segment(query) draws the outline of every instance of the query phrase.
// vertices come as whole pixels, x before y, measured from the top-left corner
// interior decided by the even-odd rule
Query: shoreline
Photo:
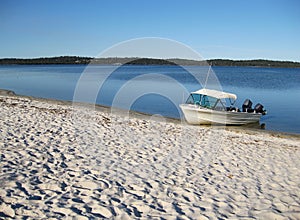
[[[131,64],[118,64],[120,63],[112,64],[104,64],[106,63],[100,64],[94,64],[92,63],[84,64],[78,63],[80,64],[57,64],[53,63],[55,64],[0,64],[0,68],[2,66],[43,66],[48,65],[53,66],[68,65],[73,66],[71,65],[78,66],[127,66],[125,65],[132,66],[174,66],[176,65],[171,65],[149,64],[145,65]],[[278,69],[283,68],[294,69],[300,69],[300,67],[296,66],[297,67],[275,66],[255,66],[247,65],[243,66],[235,65],[212,65],[211,64],[212,68],[218,67],[227,68],[239,68],[243,67],[248,68],[264,68],[273,69],[271,68]],[[199,66],[197,65],[181,65],[179,66],[186,67]]]
[[[246,125],[243,126],[225,126],[225,130],[242,131],[247,132],[255,135],[255,134],[263,132],[274,136],[288,138],[286,137],[295,138],[299,138],[300,140],[300,134],[280,131],[276,131],[261,129],[259,124],[253,128],[253,127]],[[60,100],[56,99],[44,98],[17,94],[13,91],[0,88],[0,95],[8,96],[12,96],[28,98],[32,100],[40,101],[49,103],[58,104],[69,106],[73,106],[73,101]],[[149,119],[151,116],[151,114],[136,111],[130,110],[129,111],[122,109],[118,109],[114,108],[114,112],[117,113],[123,114],[129,112],[130,116],[142,119]],[[102,112],[108,113],[112,112],[112,110],[110,106],[101,105],[101,104],[80,103],[76,103],[76,105],[80,105],[84,107],[90,108],[91,107],[95,107],[95,110]],[[182,123],[182,120],[180,119],[169,117],[165,117],[164,115],[164,119],[168,122],[176,124],[178,124]],[[195,125],[193,126],[208,127],[212,127],[209,125]],[[186,123],[185,120],[184,123]],[[189,125],[192,126],[194,125]]]
[[[41,219],[54,218],[87,219],[101,218],[114,219],[150,219],[154,218],[179,219],[300,219],[299,191],[300,173],[300,157],[299,138],[283,137],[264,132],[256,132],[230,129],[220,126],[192,126],[175,122],[148,120],[153,118],[134,113],[127,118],[121,113],[112,115],[109,108],[100,107],[95,111],[87,105],[81,105],[77,109],[69,102],[17,96],[7,91],[0,91],[0,106],[1,110],[0,123],[0,218],[24,218]]]
[[[0,89],[0,95],[7,96],[12,96],[24,98],[30,98],[28,99],[49,103],[58,104],[62,105],[71,106],[73,105],[73,101],[62,100],[47,98],[29,96],[17,94],[13,91],[4,89]],[[143,119],[147,119],[152,116],[151,115],[151,114],[130,110],[129,111],[122,109],[114,108],[114,112],[117,113],[123,114],[129,112],[130,116],[131,116]],[[95,110],[102,112],[108,113],[111,112],[112,107],[99,104],[83,103],[75,103],[75,105],[76,105],[88,108],[95,107]],[[181,122],[181,120],[176,118],[168,117],[163,116],[165,117],[164,118],[167,122],[176,123],[176,124]]]

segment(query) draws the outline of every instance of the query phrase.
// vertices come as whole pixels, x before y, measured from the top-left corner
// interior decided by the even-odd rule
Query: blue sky
[[[122,1],[110,0],[88,0],[84,1],[74,0],[45,0],[41,1],[35,0],[0,0],[0,57],[41,57],[67,55],[90,56],[96,56],[102,51],[118,43],[135,38],[148,37],[158,37],[171,39],[186,44],[201,54],[205,59],[218,58],[241,59],[253,59],[260,58],[267,59],[300,61],[300,0],[254,0],[250,1],[234,0],[213,0],[209,1],[193,0],[180,1],[174,0],[153,0],[149,1],[135,0]]]

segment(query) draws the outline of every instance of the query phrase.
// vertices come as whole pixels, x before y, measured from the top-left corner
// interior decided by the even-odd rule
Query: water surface
[[[83,73],[86,75],[84,87],[87,96],[91,97],[89,91],[93,86],[97,87],[99,82],[105,80],[99,89],[95,99],[96,103],[104,105],[113,106],[154,114],[178,118],[183,116],[178,107],[187,97],[180,87],[189,92],[200,89],[206,80],[208,67],[201,67],[191,66],[187,67],[169,66],[123,66],[119,67],[105,66],[99,66],[71,65],[16,65],[14,66],[0,66],[0,88],[14,91],[18,94],[47,98],[51,98],[63,100],[73,100],[74,92]],[[238,98],[236,103],[240,108],[245,98],[250,98],[254,104],[262,102],[269,114],[263,117],[261,122],[266,124],[266,130],[300,133],[300,119],[299,115],[300,107],[299,99],[300,95],[300,68],[269,68],[247,67],[213,67],[217,80],[211,77],[206,82],[213,87],[220,87],[225,91],[237,94]],[[107,78],[102,76],[114,68]],[[82,101],[94,101],[92,97]],[[191,73],[197,74],[196,78]]]

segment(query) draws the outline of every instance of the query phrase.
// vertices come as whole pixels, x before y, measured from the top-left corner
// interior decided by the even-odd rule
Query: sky
[[[0,0],[0,58],[14,57],[19,58],[45,57],[70,55],[96,57],[103,51],[122,42],[137,38],[152,37],[171,39],[186,45],[199,53],[205,59],[221,58],[226,59],[264,59],[300,61],[300,0],[253,0],[249,1],[235,0],[187,0],[183,1],[175,0],[122,0],[45,0],[41,1],[35,0]]]

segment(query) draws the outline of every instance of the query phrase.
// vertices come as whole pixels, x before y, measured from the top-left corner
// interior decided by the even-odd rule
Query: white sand
[[[14,218],[19,219],[27,216],[34,219],[41,218],[73,218],[77,219],[100,218],[131,219],[137,218],[194,219],[300,219],[300,162],[299,137],[286,136],[264,132],[260,133],[240,130],[228,130],[221,127],[216,128],[184,125],[122,116],[86,109],[74,111],[72,106],[22,97],[0,95],[0,147],[1,151],[0,184],[0,218]]]

